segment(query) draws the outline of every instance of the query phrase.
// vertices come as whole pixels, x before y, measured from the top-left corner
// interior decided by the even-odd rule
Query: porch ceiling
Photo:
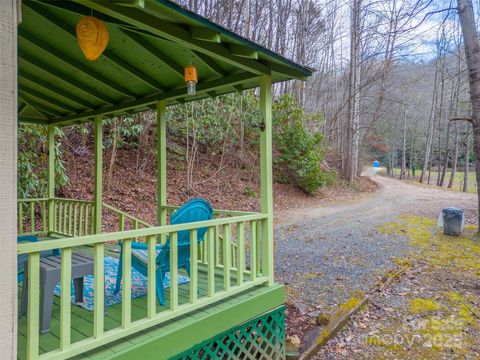
[[[271,75],[273,83],[296,78],[303,79],[311,75],[311,70],[294,63],[207,20],[167,0],[126,0],[114,2],[88,0],[56,1],[22,1],[22,23],[18,30],[18,70],[19,122],[68,124],[82,122],[100,114],[110,115],[146,110],[159,100],[166,100],[168,104],[180,103],[255,87],[259,85],[259,77],[264,74]],[[108,47],[100,58],[93,62],[85,60],[76,41],[75,28],[80,16],[92,15],[102,20],[107,24],[110,35]],[[182,69],[191,62],[197,67],[199,76],[196,96],[187,96]]]

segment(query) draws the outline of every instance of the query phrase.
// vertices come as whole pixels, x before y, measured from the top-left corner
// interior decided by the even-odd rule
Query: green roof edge
[[[315,69],[303,66],[263,46],[233,32],[192,11],[169,0],[154,0],[155,3],[162,5],[186,17],[207,27],[212,30],[220,32],[223,35],[230,37],[246,46],[252,48],[276,61],[278,61],[303,73],[307,77],[312,76]]]

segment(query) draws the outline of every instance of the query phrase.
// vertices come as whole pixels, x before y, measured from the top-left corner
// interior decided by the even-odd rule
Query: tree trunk
[[[401,171],[400,175],[400,179],[405,179],[406,163],[406,136],[407,130],[406,132],[407,126],[407,111],[406,108],[404,112],[403,131],[403,137],[402,156]]]
[[[469,176],[469,170],[470,166],[469,162],[470,154],[469,148],[470,150],[469,137],[470,133],[467,133],[465,140],[465,154],[464,175],[463,187],[462,191],[464,192],[468,192]]]
[[[358,170],[359,139],[360,101],[360,78],[361,24],[361,6],[362,0],[354,0],[353,3],[351,18],[351,32],[350,57],[348,95],[348,115],[347,138],[347,146],[346,163],[344,171],[346,179],[351,183],[356,179]]]
[[[475,21],[474,16],[473,5],[471,0],[457,0],[458,10],[463,36],[467,63],[467,67],[469,75],[470,99],[471,97],[472,113],[473,136],[474,142],[474,150],[476,157],[477,201],[478,209],[480,209],[480,188],[478,185],[478,180],[480,177],[480,43]]]
[[[454,127],[454,151],[452,163],[452,170],[450,175],[450,179],[447,187],[452,189],[454,182],[455,178],[457,169],[458,159],[459,148],[458,135],[457,125],[455,122]]]
[[[422,184],[429,168],[431,148],[432,148],[433,138],[434,130],[433,132],[435,118],[434,114],[435,114],[436,101],[437,97],[437,93],[436,89],[438,74],[438,66],[437,64],[435,73],[434,86],[432,94],[432,99],[429,118],[427,134],[427,139],[425,147],[424,162],[423,160],[422,170],[419,181]],[[429,180],[431,175],[428,175]]]

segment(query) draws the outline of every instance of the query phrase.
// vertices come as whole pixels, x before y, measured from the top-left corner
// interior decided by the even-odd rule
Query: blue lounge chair
[[[213,210],[210,204],[204,199],[198,198],[189,201],[182,206],[171,215],[171,225],[202,221],[211,220],[213,215]],[[164,245],[157,245],[156,253],[156,262],[157,266],[156,273],[156,291],[158,300],[161,305],[165,305],[165,299],[163,281],[166,273],[170,271],[170,242],[168,238]],[[190,230],[178,231],[178,268],[186,270],[188,275],[190,275]],[[143,243],[132,242],[132,267],[139,271],[143,276],[148,276],[147,264],[148,258],[148,245]],[[121,250],[115,292],[116,294],[120,289],[122,274],[123,248]],[[197,242],[200,243],[204,238],[208,228],[202,228],[197,230]]]
[[[28,254],[19,254],[17,260],[17,282],[22,282],[24,275],[24,265],[28,258]],[[39,241],[37,236],[29,235],[25,235],[21,236],[17,236],[17,243],[26,242],[37,242]],[[55,256],[61,255],[59,249],[53,249],[55,250],[40,251],[40,257]]]

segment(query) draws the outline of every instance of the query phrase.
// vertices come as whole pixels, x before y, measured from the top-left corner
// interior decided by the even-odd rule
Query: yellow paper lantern
[[[108,29],[104,22],[92,16],[83,16],[78,22],[76,28],[77,40],[81,50],[87,60],[94,61],[101,55],[106,48],[109,40],[109,36]]]

